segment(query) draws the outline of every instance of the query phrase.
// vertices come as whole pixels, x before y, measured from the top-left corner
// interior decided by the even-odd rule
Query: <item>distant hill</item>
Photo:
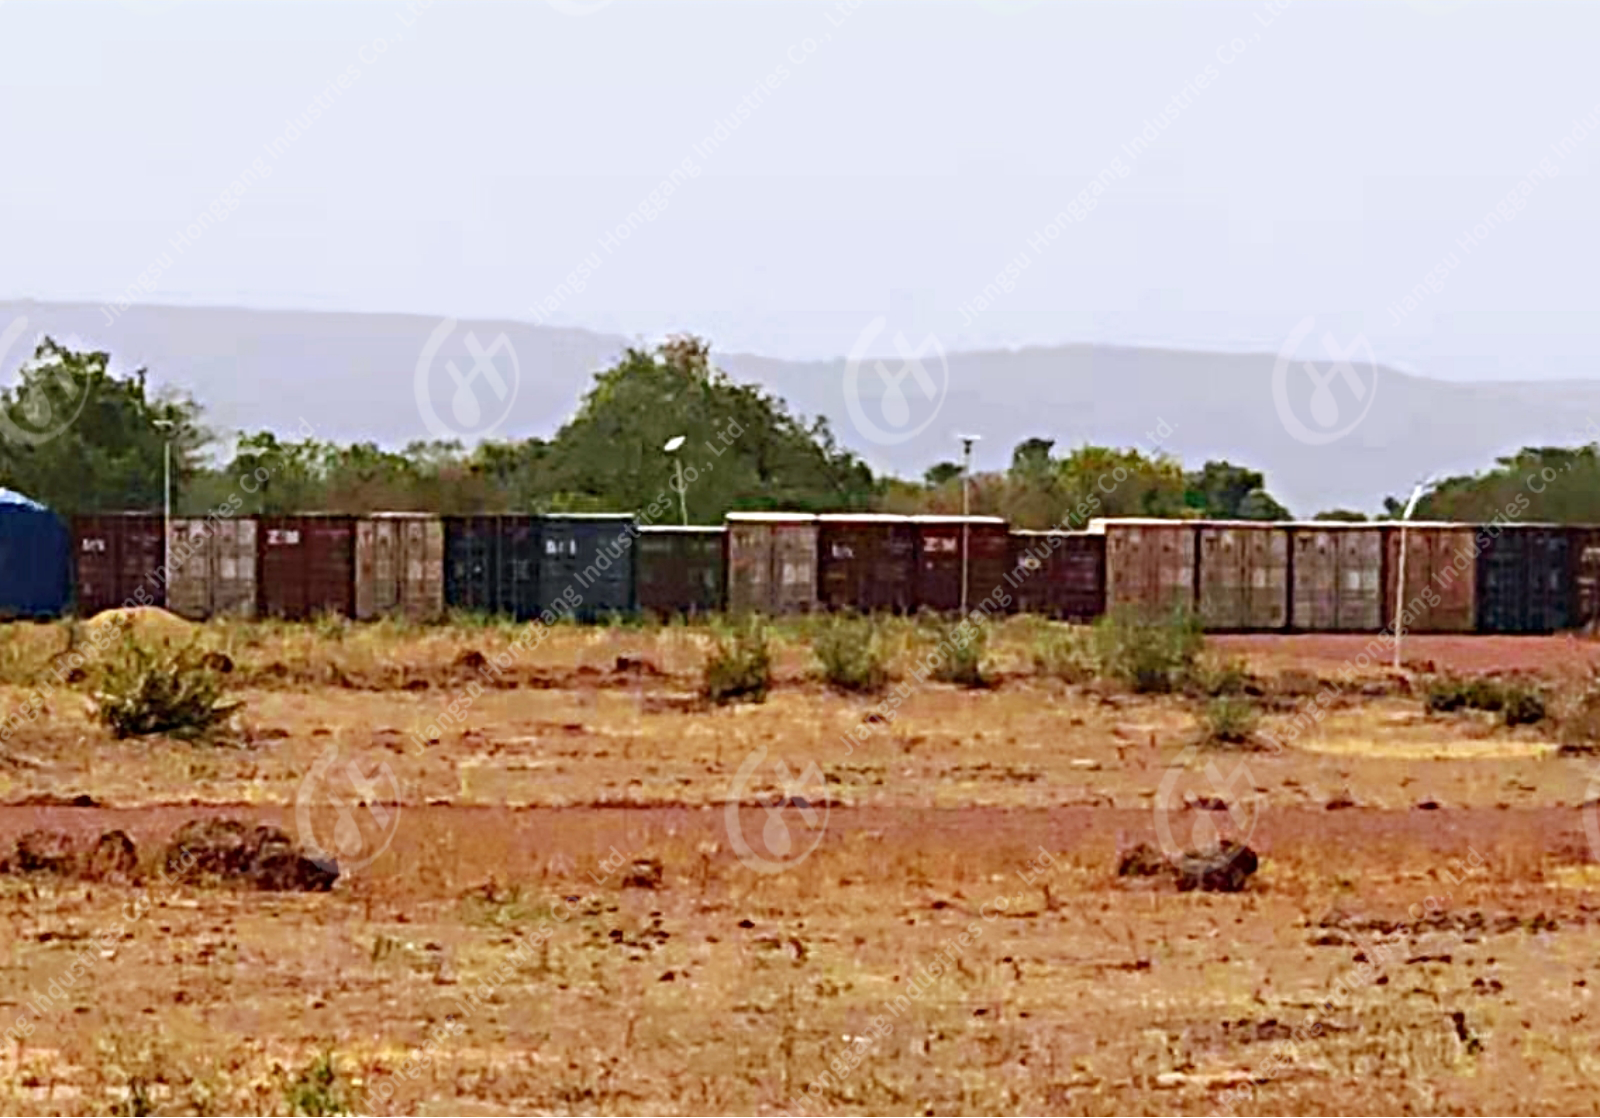
[[[877,468],[916,478],[933,462],[959,457],[956,431],[981,433],[976,462],[981,469],[1004,466],[1015,443],[1032,436],[1055,438],[1060,449],[1082,442],[1148,446],[1163,420],[1171,431],[1164,448],[1194,465],[1208,457],[1222,457],[1266,471],[1272,492],[1302,516],[1337,505],[1374,511],[1384,497],[1435,471],[1469,472],[1518,447],[1588,441],[1600,427],[1600,381],[1454,383],[1378,368],[1369,412],[1347,436],[1324,446],[1305,445],[1287,431],[1273,393],[1275,355],[1213,353],[1095,345],[1069,346],[948,355],[948,393],[936,418],[916,436],[887,447],[865,438],[846,401],[847,361],[793,362],[747,354],[718,354],[718,363],[738,378],[760,382],[803,414],[827,416],[837,437]],[[370,440],[393,446],[490,424],[508,407],[494,437],[549,435],[571,414],[595,371],[609,365],[630,341],[619,337],[505,321],[461,321],[444,338],[439,317],[133,306],[112,321],[94,304],[0,303],[0,338],[19,316],[27,328],[0,358],[0,378],[9,381],[39,335],[110,352],[124,370],[147,365],[154,383],[190,391],[218,429],[295,431],[305,418],[321,439]],[[930,411],[911,373],[899,381],[908,409],[886,408],[875,358],[859,368],[859,412],[880,429],[894,432],[893,418],[915,428]],[[1313,430],[1312,380],[1296,365],[1282,376],[1288,409]],[[1336,378],[1329,384],[1340,412],[1334,427],[1358,414],[1350,389]],[[478,387],[465,412],[455,410],[450,366]],[[507,405],[477,378],[475,364],[492,360],[499,373]],[[875,348],[891,381],[905,364],[886,336]],[[945,364],[931,354],[921,364],[936,389],[945,381]],[[510,353],[492,350],[503,333],[520,373],[513,381]],[[419,380],[434,417],[431,428],[419,403]],[[1374,384],[1374,370],[1358,366],[1363,384]]]

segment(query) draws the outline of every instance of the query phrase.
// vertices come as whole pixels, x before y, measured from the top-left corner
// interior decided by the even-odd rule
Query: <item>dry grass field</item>
[[[111,830],[131,838],[138,864],[115,872],[52,872],[13,852],[0,882],[1,1110],[17,1113],[1579,1113],[1593,1110],[1600,1041],[1589,970],[1600,958],[1596,761],[1567,749],[1554,719],[1512,728],[1485,711],[1428,712],[1425,675],[1511,668],[1558,691],[1593,658],[1591,644],[1566,639],[1408,638],[1405,675],[1376,664],[1342,675],[1368,638],[1215,638],[1210,656],[1243,656],[1261,721],[1246,747],[1207,743],[1205,696],[1134,694],[1100,680],[1068,682],[1034,670],[1039,624],[1013,621],[991,638],[988,688],[909,682],[892,718],[815,678],[804,622],[781,627],[767,701],[710,708],[697,697],[707,637],[697,628],[558,628],[535,649],[516,651],[512,626],[214,624],[186,633],[227,658],[229,694],[245,703],[218,741],[111,737],[60,653],[95,647],[91,630],[15,625],[0,634],[0,696],[11,715],[0,770],[0,852],[40,830],[85,849]],[[200,818],[266,824],[339,857],[341,876],[328,892],[271,891],[174,873],[165,852],[180,827]],[[1249,843],[1260,866],[1241,893],[1180,892],[1161,877],[1119,877],[1119,855],[1140,843],[1188,849],[1220,836]],[[887,638],[902,679],[925,634],[906,624]],[[1302,733],[1289,728],[1312,703],[1323,716]]]

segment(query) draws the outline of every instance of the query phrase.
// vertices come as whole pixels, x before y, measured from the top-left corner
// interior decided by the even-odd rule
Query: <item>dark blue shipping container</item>
[[[445,517],[445,601],[448,608],[474,612],[508,615],[523,622],[539,615],[540,521],[534,516],[523,514]]]
[[[70,537],[66,525],[48,508],[13,491],[0,489],[0,618],[49,618],[63,615],[70,601]]]
[[[612,614],[633,614],[637,607],[635,570],[637,526],[634,516],[623,514],[551,514],[540,517],[542,548],[539,567],[540,605],[543,610],[592,622]]]

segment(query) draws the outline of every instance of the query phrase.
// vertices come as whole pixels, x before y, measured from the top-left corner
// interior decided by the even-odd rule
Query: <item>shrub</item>
[[[289,1114],[297,1116],[318,1116],[347,1115],[353,1112],[352,1092],[342,1079],[333,1063],[331,1053],[323,1053],[300,1071],[283,1089]]]
[[[225,702],[222,675],[212,664],[210,654],[193,642],[175,649],[167,644],[148,646],[131,631],[123,631],[119,648],[102,660],[97,669],[93,699],[99,719],[120,739],[162,733],[185,741],[203,737],[218,729],[242,704]]]
[[[1041,630],[1034,641],[1033,660],[1036,673],[1074,683],[1087,682],[1097,674],[1097,664],[1090,631],[1083,627],[1051,625]]]
[[[964,622],[950,630],[941,638],[938,655],[931,677],[938,681],[973,688],[988,687],[989,680],[983,671],[988,639],[988,626],[983,623]]]
[[[1563,697],[1557,719],[1557,737],[1564,753],[1600,753],[1600,670],[1591,665],[1588,678],[1575,691]]]
[[[1545,696],[1536,686],[1514,679],[1501,680],[1486,676],[1467,679],[1450,676],[1440,676],[1429,680],[1424,698],[1426,709],[1431,712],[1451,712],[1465,709],[1499,713],[1507,726],[1538,724],[1547,714]]]
[[[714,630],[711,647],[703,666],[702,693],[710,702],[721,705],[737,701],[764,703],[771,681],[769,640],[766,628],[759,619],[751,619],[742,628]]]
[[[831,619],[816,632],[812,641],[812,649],[825,680],[832,686],[842,691],[869,694],[882,692],[889,682],[888,658],[879,626],[870,618],[845,616]]]
[[[1200,658],[1191,672],[1191,683],[1200,694],[1213,697],[1222,696],[1236,696],[1245,694],[1251,683],[1251,677],[1243,660],[1236,657],[1216,659]]]
[[[1117,607],[1095,624],[1093,642],[1095,659],[1101,673],[1141,693],[1167,693],[1183,685],[1192,675],[1205,642],[1198,621],[1191,611],[1180,608],[1167,613],[1156,613],[1133,607]]]
[[[1212,744],[1241,745],[1251,742],[1259,721],[1258,709],[1249,699],[1232,695],[1221,695],[1210,700],[1203,711],[1207,742]]]

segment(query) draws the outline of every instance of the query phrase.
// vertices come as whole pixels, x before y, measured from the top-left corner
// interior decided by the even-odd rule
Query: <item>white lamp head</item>
[[[675,452],[683,446],[686,440],[686,436],[679,435],[668,440],[663,449],[668,453]]]

